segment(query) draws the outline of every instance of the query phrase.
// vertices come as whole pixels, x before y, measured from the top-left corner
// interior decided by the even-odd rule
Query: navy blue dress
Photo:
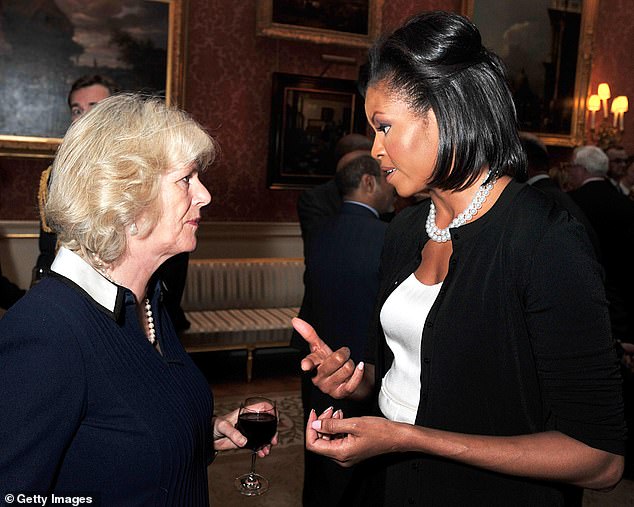
[[[110,299],[103,297],[104,279],[84,263],[83,271],[70,279],[55,273],[41,281],[0,320],[0,467],[0,493],[25,491],[42,493],[93,494],[105,505],[208,505],[207,467],[212,453],[212,424],[213,400],[206,380],[182,348],[166,313],[161,307],[158,283],[150,295],[162,355],[147,340],[136,315],[134,295],[126,289],[111,284]],[[79,257],[70,263],[82,266]]]

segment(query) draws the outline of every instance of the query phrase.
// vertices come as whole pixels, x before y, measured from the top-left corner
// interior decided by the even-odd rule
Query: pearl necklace
[[[144,302],[146,319],[149,333],[147,337],[149,341],[153,346],[157,345],[156,339],[156,335],[152,311],[150,302],[148,298],[144,298]]]
[[[436,209],[433,201],[431,202],[428,216],[426,222],[426,231],[430,239],[441,244],[448,241],[452,238],[448,229],[460,227],[471,220],[482,206],[497,180],[493,179],[484,186],[484,182],[490,177],[491,172],[489,171],[468,207],[456,217],[452,221],[446,228],[440,229],[436,224]]]
[[[144,298],[143,305],[144,303],[145,314],[148,331],[146,337],[151,344],[151,345],[156,347],[158,344],[156,338],[156,334],[154,322],[153,315],[150,302],[148,298]],[[110,282],[116,285],[122,285],[117,282],[108,274],[104,268],[98,268],[100,274]]]

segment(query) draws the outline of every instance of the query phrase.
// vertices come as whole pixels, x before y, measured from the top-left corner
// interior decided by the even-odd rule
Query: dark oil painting
[[[350,80],[278,73],[273,73],[272,117],[269,152],[269,186],[273,188],[307,188],[331,179],[335,171],[334,151],[338,140],[342,137],[353,132],[365,133],[367,126],[361,97],[354,81]]]
[[[272,21],[276,23],[309,27],[361,35],[369,35],[368,21],[369,17],[369,0],[273,0],[273,8]]]
[[[547,134],[570,134],[572,124],[581,18],[583,2],[579,0],[516,0],[509,2],[498,0],[476,0],[472,19],[480,30],[484,44],[501,56],[506,65],[520,124],[522,130]]]
[[[82,75],[96,73],[106,75],[115,80],[123,91],[141,91],[158,95],[165,95],[169,14],[170,2],[147,0],[115,0],[106,2],[82,0],[0,0],[0,134],[20,136],[62,137],[70,122],[67,94],[72,82]]]

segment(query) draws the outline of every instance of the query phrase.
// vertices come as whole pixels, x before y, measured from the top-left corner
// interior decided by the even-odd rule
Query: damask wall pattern
[[[295,74],[319,75],[327,66],[321,59],[322,53],[351,56],[361,63],[366,51],[313,44],[308,42],[278,40],[255,36],[255,13],[254,2],[229,2],[225,0],[200,1],[193,0],[190,15],[190,38],[186,87],[186,107],[210,129],[222,148],[222,156],[203,177],[215,199],[205,212],[205,218],[219,220],[297,221],[295,206],[299,193],[295,190],[271,190],[266,187],[272,72],[283,72]],[[333,65],[326,70],[325,76],[352,79],[357,77],[356,66]]]
[[[46,159],[34,160],[23,158],[6,158],[0,157],[0,220],[34,220],[38,219],[37,200],[37,193],[41,171],[45,170],[51,161]]]

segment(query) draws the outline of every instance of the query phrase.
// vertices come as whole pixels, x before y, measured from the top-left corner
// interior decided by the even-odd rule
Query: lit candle
[[[601,104],[600,97],[596,94],[594,94],[589,97],[587,107],[591,114],[590,113],[591,130],[595,130],[595,123],[596,111],[600,110]]]
[[[613,99],[611,111],[614,115],[613,123],[613,127],[616,128],[617,126],[617,119],[619,122],[619,127],[622,132],[624,129],[624,113],[628,111],[628,100],[626,96],[618,96]]]
[[[608,106],[607,101],[611,96],[609,85],[606,83],[600,83],[598,87],[598,94],[601,100],[603,107],[603,114],[604,118],[608,118]]]

